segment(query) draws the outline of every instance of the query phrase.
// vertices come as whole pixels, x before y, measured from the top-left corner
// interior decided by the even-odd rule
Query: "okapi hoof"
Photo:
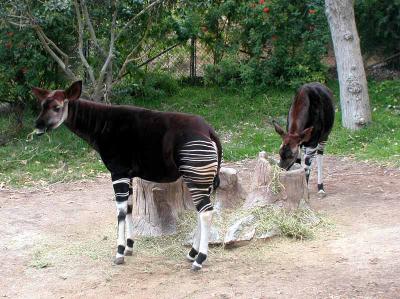
[[[133,251],[131,250],[125,250],[124,253],[125,256],[132,256],[133,255]]]
[[[198,251],[192,247],[188,254],[187,253],[186,259],[190,262],[194,262],[198,254]]]
[[[318,191],[318,195],[321,199],[322,198],[326,196],[326,192],[322,189]]]
[[[202,265],[198,264],[195,260],[192,265],[191,270],[192,271],[196,272],[202,269]]]
[[[188,253],[186,256],[186,260],[189,262],[194,262],[195,260],[195,258],[191,257]]]
[[[114,261],[114,264],[119,265],[124,264],[124,258],[123,256],[121,257],[116,257]]]

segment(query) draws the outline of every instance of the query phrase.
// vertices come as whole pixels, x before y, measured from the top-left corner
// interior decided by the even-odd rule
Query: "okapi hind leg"
[[[203,262],[207,259],[208,249],[209,234],[211,226],[212,220],[213,210],[208,210],[200,212],[200,227],[201,225],[200,243],[199,252],[195,260],[192,265],[192,270],[197,271],[201,269],[202,267]]]
[[[188,261],[193,262],[194,262],[199,252],[200,242],[201,230],[200,217],[198,213],[197,215],[197,224],[195,233],[193,237],[193,244],[191,249],[187,255],[186,257]]]
[[[201,270],[203,262],[207,259],[209,233],[212,219],[213,207],[210,201],[210,196],[214,179],[217,173],[218,164],[218,160],[216,144],[209,140],[194,140],[188,142],[183,145],[179,152],[179,160],[180,164],[179,169],[188,188],[195,206],[199,214],[200,232],[195,239],[192,250],[189,252],[188,257],[193,258],[192,270]]]
[[[133,237],[133,221],[132,217],[133,201],[133,192],[132,179],[130,179],[129,186],[129,195],[127,205],[126,226],[126,246],[124,254],[126,256],[132,256],[133,250],[133,246],[134,242]]]
[[[119,177],[115,178],[114,175],[112,178],[116,201],[118,226],[117,251],[116,256],[114,262],[116,264],[124,264],[124,255],[126,242],[125,241],[125,230],[126,216],[128,212],[128,206],[129,188],[130,178],[123,178]]]

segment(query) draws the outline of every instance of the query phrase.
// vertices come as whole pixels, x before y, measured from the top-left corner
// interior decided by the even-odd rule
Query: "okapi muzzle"
[[[48,101],[42,104],[42,110],[39,116],[36,121],[35,126],[35,132],[37,135],[41,135],[50,130],[58,127],[64,122],[68,115],[68,100],[61,102],[54,100],[45,100]]]
[[[288,170],[292,167],[294,163],[301,163],[301,155],[300,146],[302,142],[308,141],[312,133],[313,127],[308,128],[304,130],[299,134],[295,133],[288,133],[275,122],[273,122],[274,127],[276,132],[280,135],[282,139],[282,143],[280,147],[279,153],[280,157],[280,161],[278,165],[283,169]]]

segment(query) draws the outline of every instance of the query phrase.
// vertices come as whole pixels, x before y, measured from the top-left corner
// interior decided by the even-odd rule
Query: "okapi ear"
[[[273,124],[276,132],[282,137],[285,135],[286,135],[286,134],[285,130],[281,127],[280,127],[276,121],[273,121]]]
[[[49,91],[37,87],[33,87],[32,90],[32,91],[35,96],[40,102],[47,98],[47,97],[49,93]]]
[[[310,140],[313,129],[313,127],[310,127],[306,129],[300,134],[301,142],[308,142]]]
[[[64,92],[65,94],[66,99],[71,100],[71,101],[79,99],[80,96],[82,91],[82,81],[76,81]]]

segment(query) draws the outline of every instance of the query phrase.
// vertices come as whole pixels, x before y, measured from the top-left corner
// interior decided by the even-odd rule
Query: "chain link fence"
[[[191,39],[187,43],[175,47],[153,60],[147,67],[151,70],[160,70],[168,73],[176,79],[185,79],[189,78],[191,82],[195,82],[200,78],[204,77],[205,69],[207,65],[213,64],[213,55],[198,39]]]

